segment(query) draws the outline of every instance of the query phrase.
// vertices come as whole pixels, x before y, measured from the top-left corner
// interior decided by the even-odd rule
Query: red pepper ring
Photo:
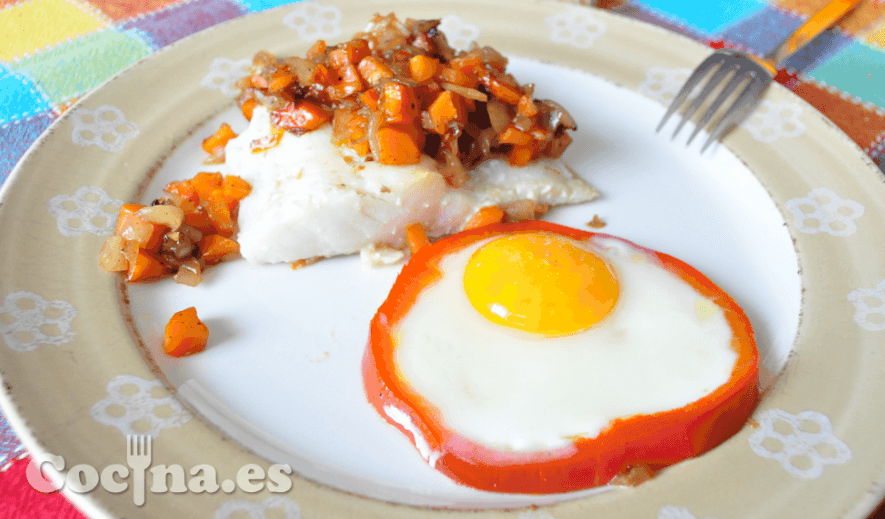
[[[729,295],[691,266],[671,256],[637,247],[655,255],[664,267],[721,307],[733,333],[731,348],[739,354],[729,380],[710,394],[684,407],[649,415],[638,415],[614,420],[595,438],[577,438],[573,447],[553,451],[525,452],[498,451],[477,443],[445,427],[437,409],[396,375],[391,329],[405,316],[420,292],[440,278],[439,261],[446,255],[489,237],[524,231],[545,232],[579,240],[604,235],[539,221],[525,221],[511,224],[494,224],[456,234],[420,249],[403,268],[388,296],[371,322],[369,339],[362,365],[367,398],[381,416],[408,436],[432,466],[455,481],[478,489],[498,492],[543,494],[573,491],[607,484],[617,475],[640,463],[658,469],[701,454],[724,442],[743,427],[758,402],[758,354],[751,325],[745,314]],[[423,438],[416,441],[413,432],[384,412],[389,405],[406,414]]]

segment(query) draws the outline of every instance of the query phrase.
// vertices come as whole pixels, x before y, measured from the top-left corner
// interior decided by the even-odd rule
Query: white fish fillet
[[[226,145],[226,162],[231,172],[252,184],[252,193],[241,201],[238,220],[241,254],[252,263],[288,262],[320,256],[332,256],[371,250],[373,245],[386,245],[393,248],[404,248],[404,229],[409,223],[420,222],[432,237],[456,233],[481,207],[528,199],[554,206],[588,201],[599,195],[593,187],[571,174],[560,160],[543,159],[525,167],[515,168],[500,160],[488,160],[471,173],[471,179],[460,189],[452,189],[438,172],[435,160],[425,155],[418,165],[393,166],[370,162],[345,161],[331,141],[331,126],[327,126],[300,136],[286,133],[278,146],[259,153],[251,153],[250,142],[270,134],[270,118],[267,109],[255,107],[249,128]]]

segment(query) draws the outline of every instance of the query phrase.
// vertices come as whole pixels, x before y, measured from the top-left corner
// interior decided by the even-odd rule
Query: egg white
[[[394,331],[396,373],[438,410],[446,427],[482,445],[501,450],[536,451],[568,447],[576,436],[594,438],[615,418],[654,413],[682,407],[709,394],[728,380],[738,356],[730,347],[732,332],[721,309],[643,252],[619,240],[597,238],[587,242],[573,242],[606,257],[618,277],[620,294],[615,308],[603,321],[583,332],[556,338],[540,337],[492,323],[473,308],[464,291],[463,274],[472,253],[488,241],[476,243],[441,260],[442,279],[424,290]]]
[[[401,166],[346,160],[342,155],[345,149],[332,145],[331,124],[297,137],[287,131],[278,146],[259,153],[252,153],[250,143],[271,134],[270,114],[265,107],[257,106],[248,128],[226,145],[226,164],[231,172],[251,183],[252,191],[240,204],[238,241],[244,258],[253,263],[287,262],[319,256],[332,256],[362,251],[371,255],[373,245],[386,245],[396,248],[404,247],[405,226],[419,221],[433,238],[457,232],[482,207],[527,199],[555,206],[589,201],[599,195],[593,187],[570,172],[561,160],[544,159],[519,169],[499,160],[486,161],[472,172],[470,180],[459,190],[448,186],[433,159],[424,155],[419,164]]]

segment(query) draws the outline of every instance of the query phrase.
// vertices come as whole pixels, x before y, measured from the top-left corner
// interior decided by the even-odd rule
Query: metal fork
[[[674,98],[656,130],[660,131],[668,120],[685,102],[693,90],[712,72],[709,80],[685,112],[672,137],[676,136],[688,120],[692,118],[716,88],[728,75],[733,74],[701,118],[686,144],[691,143],[695,137],[712,119],[729,97],[733,95],[742,84],[746,83],[744,88],[712,129],[701,153],[715,140],[737,123],[759,103],[761,93],[773,80],[777,73],[777,66],[828,28],[859,4],[861,0],[833,0],[780,42],[762,58],[738,50],[720,49],[704,60],[693,72]]]
[[[152,437],[149,435],[127,435],[127,463],[133,471],[133,491],[134,495],[133,499],[135,506],[142,506],[145,501],[145,470],[151,465],[151,443]]]

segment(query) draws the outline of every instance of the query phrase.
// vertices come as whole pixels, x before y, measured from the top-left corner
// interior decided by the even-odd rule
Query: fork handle
[[[137,469],[133,469],[133,501],[136,506],[142,506],[145,502],[145,468],[139,468]]]
[[[762,58],[771,65],[776,66],[807,44],[859,4],[863,0],[833,0],[810,18],[802,25],[779,43]]]

